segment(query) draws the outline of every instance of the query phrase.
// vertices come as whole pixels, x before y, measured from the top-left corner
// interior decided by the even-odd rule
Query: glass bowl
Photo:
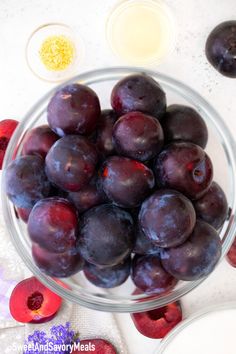
[[[127,63],[131,65],[145,65],[160,64],[174,50],[176,39],[176,27],[174,17],[171,10],[163,0],[124,0],[117,3],[109,15],[106,25],[106,34],[108,43],[115,56]],[[142,33],[138,33],[140,28],[142,28]],[[144,18],[144,23],[139,22]],[[148,17],[149,21],[145,21]]]
[[[74,76],[84,57],[84,44],[81,37],[74,30],[68,26],[64,24],[58,23],[48,23],[41,26],[35,30],[30,36],[27,42],[25,52],[26,61],[30,70],[39,78],[46,81],[51,82],[56,82],[58,83],[66,80]],[[39,52],[41,47],[45,40],[53,36],[57,36],[66,38],[72,45],[74,51],[71,62],[65,69],[56,71],[50,70],[45,66],[41,60]]]
[[[208,307],[198,312],[194,315],[178,324],[162,341],[155,354],[171,354],[169,353],[182,354],[189,353],[189,348],[194,348],[194,353],[208,353],[206,354],[214,353],[214,354],[223,353],[231,354],[235,353],[235,346],[234,342],[236,318],[235,319],[236,311],[236,302],[229,302]],[[207,345],[211,348],[210,353]]]
[[[2,185],[2,198],[4,218],[13,243],[28,268],[49,288],[65,299],[93,309],[114,312],[140,312],[160,307],[177,300],[201,284],[204,279],[190,282],[179,282],[175,289],[164,295],[149,295],[145,294],[131,295],[134,289],[133,283],[129,280],[119,287],[109,290],[103,290],[90,284],[81,272],[74,276],[62,280],[69,288],[63,287],[52,278],[42,273],[37,267],[32,260],[30,243],[25,224],[16,217],[13,205],[8,199],[5,192],[5,169],[15,156],[16,146],[18,156],[21,152],[22,144],[26,132],[36,126],[46,122],[46,111],[49,100],[60,85],[49,92],[34,105],[19,125],[12,138],[8,147],[5,158]],[[109,107],[111,89],[118,80],[129,74],[144,72],[158,81],[166,91],[168,104],[174,103],[187,104],[198,110],[206,122],[209,130],[209,141],[206,149],[213,161],[215,173],[214,179],[221,185],[227,196],[230,209],[229,215],[220,232],[223,247],[222,258],[224,257],[233,241],[236,231],[235,213],[236,209],[236,151],[235,144],[230,132],[216,111],[197,93],[185,84],[159,73],[141,68],[127,67],[116,67],[96,70],[81,74],[63,84],[78,82],[89,86],[95,90],[100,98],[102,109]]]

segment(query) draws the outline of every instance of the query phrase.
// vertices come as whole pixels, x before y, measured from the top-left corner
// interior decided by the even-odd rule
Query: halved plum
[[[47,318],[50,320],[55,313],[59,310],[62,300],[58,295],[54,293],[43,285],[36,277],[32,277],[24,280],[17,284],[13,290],[10,299],[9,305],[11,314],[16,321],[24,323],[28,323],[34,321],[38,322]]]
[[[7,119],[0,121],[0,171],[2,168],[3,161],[5,154],[6,150],[11,137],[13,134],[19,122],[15,120],[11,119]]]
[[[161,339],[166,336],[166,334],[170,332],[182,319],[182,312],[181,307],[179,302],[174,302],[176,303],[171,303],[163,307],[148,311],[139,313],[132,313],[131,317],[137,330],[143,335],[147,337],[157,339]]]
[[[230,248],[226,257],[227,260],[231,266],[236,268],[236,237],[233,243]]]

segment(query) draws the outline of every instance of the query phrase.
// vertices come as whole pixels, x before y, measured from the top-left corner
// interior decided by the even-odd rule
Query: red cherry
[[[5,152],[6,150],[10,139],[19,122],[15,120],[9,119],[4,120],[0,121],[0,169],[2,169],[3,160],[5,155]]]
[[[108,341],[103,339],[88,339],[80,341],[79,346],[81,348],[77,350],[77,349],[72,352],[74,354],[86,353],[87,354],[117,354],[117,352],[113,345]]]
[[[34,277],[32,277],[24,280],[17,284],[13,290],[10,299],[9,305],[11,314],[14,319],[19,322],[26,323],[32,322],[37,323],[46,322],[46,318],[49,321],[54,316],[61,306],[62,300],[60,297],[47,288]]]
[[[235,239],[226,257],[226,258],[230,265],[236,268],[236,237]]]
[[[134,313],[130,315],[138,331],[143,335],[150,338],[161,339],[182,320],[182,312],[180,304],[175,302],[167,305],[165,307],[159,308],[149,311],[138,313]]]

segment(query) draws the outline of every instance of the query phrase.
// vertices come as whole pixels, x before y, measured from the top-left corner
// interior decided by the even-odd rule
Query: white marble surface
[[[13,118],[20,120],[31,106],[39,97],[50,89],[53,85],[39,80],[28,70],[25,60],[24,51],[27,38],[32,31],[40,25],[49,22],[61,22],[72,25],[85,42],[85,59],[77,72],[95,68],[125,64],[114,58],[107,45],[105,37],[105,21],[111,8],[117,2],[113,0],[0,0],[0,119]],[[160,71],[183,81],[198,91],[218,110],[233,133],[236,134],[236,121],[235,80],[225,78],[212,69],[207,62],[204,53],[204,46],[206,38],[211,29],[221,21],[235,18],[236,10],[236,0],[166,0],[172,9],[176,19],[177,37],[176,50],[160,65],[156,69]],[[236,271],[223,261],[214,273],[199,288],[183,298],[184,315],[188,316],[203,307],[220,302],[236,299]],[[116,315],[128,345],[130,354],[152,354],[158,345],[158,341],[142,337],[135,329],[128,314]]]

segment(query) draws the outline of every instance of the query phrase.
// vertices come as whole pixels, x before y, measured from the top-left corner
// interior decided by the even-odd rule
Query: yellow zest
[[[58,36],[49,36],[42,44],[39,53],[42,62],[48,70],[55,71],[60,71],[65,69],[72,63],[75,53],[75,48],[71,40],[66,37],[62,35]]]

